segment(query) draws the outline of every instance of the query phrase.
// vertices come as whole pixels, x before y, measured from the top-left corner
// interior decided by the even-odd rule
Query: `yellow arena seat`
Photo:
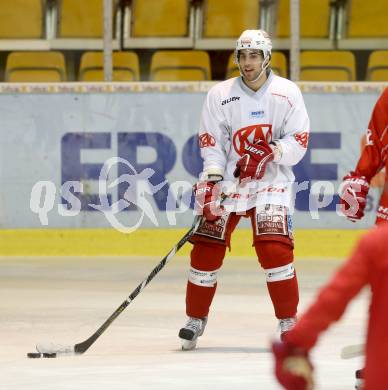
[[[375,51],[370,54],[368,62],[367,73],[367,77],[366,77],[368,81],[388,81],[388,50],[382,50],[380,51]]]
[[[99,0],[59,0],[58,25],[58,38],[101,38],[103,35],[103,1]]]
[[[1,0],[0,7],[0,39],[38,39],[43,37],[43,24],[44,26],[43,17],[42,0]]]
[[[59,52],[13,52],[8,55],[5,73],[5,81],[10,82],[58,82],[66,80],[66,75],[65,60],[63,54]]]
[[[203,7],[203,38],[237,38],[243,30],[250,29],[257,29],[259,25],[259,0],[204,0]]]
[[[151,66],[150,79],[153,81],[194,81],[211,80],[211,74],[210,59],[208,53],[204,51],[193,51],[189,50],[173,51],[167,50],[165,51],[158,51],[153,54],[151,62]]]
[[[136,37],[181,37],[188,36],[189,30],[189,15],[190,9],[188,0],[132,0],[132,23],[131,36]]]
[[[330,0],[300,0],[300,28],[301,38],[329,38],[330,22]],[[280,0],[279,2],[276,29],[276,36],[279,38],[289,37],[290,33],[290,0]]]
[[[229,57],[227,66],[225,79],[227,79],[240,76],[240,73],[237,65],[235,64],[234,59],[234,53],[233,51]]]
[[[364,0],[351,0],[348,4],[348,15],[347,19],[348,21],[347,38],[371,38],[376,37],[384,38],[388,37],[388,25],[387,21],[388,9],[388,5],[387,0],[374,0],[369,2]]]
[[[287,77],[287,63],[286,56],[281,52],[272,52],[271,63],[271,68],[274,73],[282,77]],[[234,53],[232,53],[229,58],[227,68],[226,75],[226,79],[240,76],[239,70],[237,66],[234,62]]]
[[[113,52],[112,60],[113,64],[112,81],[137,81],[140,79],[139,62],[138,55],[134,52]],[[81,60],[79,74],[79,81],[104,81],[104,69],[103,71],[104,56],[103,52],[86,52],[82,55]]]
[[[352,52],[348,51],[306,51],[301,53],[300,60],[300,80],[307,81],[355,81],[355,58]]]

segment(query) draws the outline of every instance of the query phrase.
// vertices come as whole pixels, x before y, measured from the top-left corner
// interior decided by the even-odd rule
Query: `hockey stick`
[[[202,216],[197,216],[194,220],[192,227],[190,229],[170,251],[156,266],[151,272],[122,303],[112,314],[89,338],[84,341],[74,345],[62,345],[50,343],[41,344],[37,344],[36,349],[38,352],[27,353],[27,357],[32,358],[53,358],[65,355],[77,355],[82,354],[87,351],[90,347],[125,309],[148,284],[164,267],[169,261],[179,250],[193,235],[199,227],[203,220]]]
[[[356,344],[358,345],[354,345],[344,346],[346,347],[342,348],[341,353],[340,355],[342,359],[350,359],[356,357],[361,356],[365,354],[365,345],[363,344]]]

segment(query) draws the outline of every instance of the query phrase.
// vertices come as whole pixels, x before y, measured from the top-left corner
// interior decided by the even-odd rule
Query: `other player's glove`
[[[195,200],[195,208],[198,214],[204,216],[206,220],[211,222],[217,220],[222,214],[224,210],[223,206],[217,206],[217,201],[220,194],[220,188],[215,181],[203,181],[195,184],[193,188],[194,192]]]
[[[369,183],[365,176],[358,175],[354,172],[351,172],[343,178],[343,182],[341,186],[340,203],[342,212],[350,221],[355,222],[361,219],[364,215],[364,211],[366,204],[366,200],[369,189]]]
[[[282,342],[275,341],[272,345],[272,349],[275,360],[275,374],[280,384],[287,390],[308,390],[313,389],[313,367],[310,361],[308,354],[305,350],[296,347],[286,341]]]
[[[242,157],[238,160],[234,173],[234,177],[239,177],[240,184],[244,179],[258,180],[262,178],[265,173],[266,165],[270,162],[274,160],[274,154],[272,149],[269,144],[262,140],[260,140],[253,143],[247,142],[244,149],[244,153]]]

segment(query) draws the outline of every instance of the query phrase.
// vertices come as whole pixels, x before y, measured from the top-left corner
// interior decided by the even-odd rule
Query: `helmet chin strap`
[[[261,67],[262,69],[258,76],[258,77],[251,81],[250,82],[250,83],[254,83],[260,79],[263,75],[269,65],[270,60],[268,59],[271,57],[267,56],[265,60],[263,62]],[[241,76],[243,76],[243,72],[242,74],[241,69],[239,63],[238,64],[238,65]]]
[[[259,80],[263,75],[269,65],[269,63],[268,56],[265,61],[262,64],[262,69],[260,73],[257,78],[252,81],[252,83],[253,83]]]

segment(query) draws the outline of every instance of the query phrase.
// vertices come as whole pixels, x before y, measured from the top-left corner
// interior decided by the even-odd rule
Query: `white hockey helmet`
[[[272,46],[272,42],[267,32],[263,30],[245,30],[240,36],[237,41],[236,45],[235,54],[235,61],[238,65],[238,52],[241,50],[246,49],[259,50],[263,52],[264,62],[269,63],[271,56]]]

